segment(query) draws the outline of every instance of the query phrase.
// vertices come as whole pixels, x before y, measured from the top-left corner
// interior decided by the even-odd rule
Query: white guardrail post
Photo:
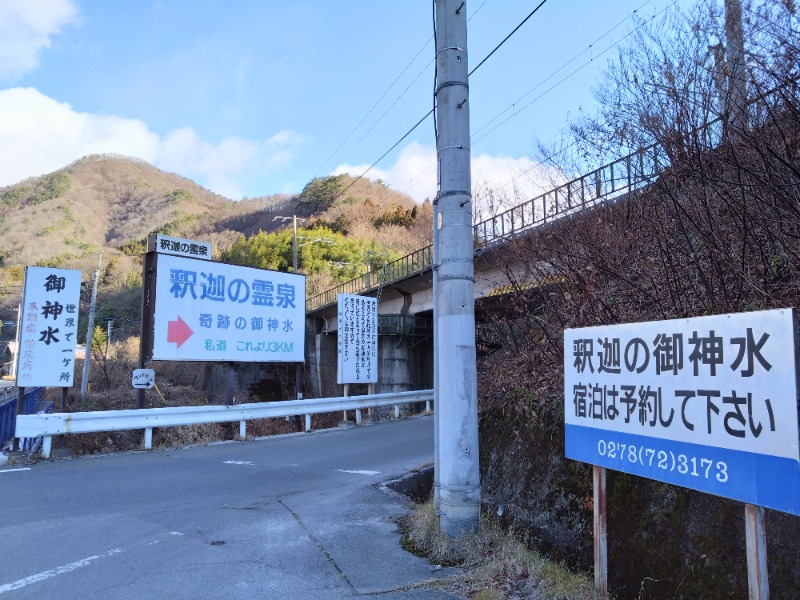
[[[410,403],[431,402],[433,395],[431,390],[332,398],[310,399],[245,404],[229,406],[188,406],[163,408],[24,415],[17,415],[15,437],[43,437],[42,454],[49,458],[54,435],[145,429],[144,445],[146,449],[152,449],[152,432],[153,428],[240,421],[240,438],[245,438],[247,420],[284,417],[294,415],[305,414],[306,431],[311,431],[311,415],[349,410],[359,410]]]

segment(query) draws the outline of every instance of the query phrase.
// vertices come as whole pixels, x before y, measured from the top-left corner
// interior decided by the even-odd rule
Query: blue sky
[[[1,0],[0,5],[0,186],[57,169],[86,154],[111,152],[140,157],[234,199],[300,190],[314,176],[341,172],[362,173],[432,107],[433,57],[431,0],[229,0]],[[550,0],[473,75],[470,81],[473,179],[500,189],[519,186],[525,194],[544,174],[531,159],[536,139],[553,140],[570,115],[593,106],[591,88],[615,50],[606,51],[635,27],[634,11],[645,20],[661,12],[675,0]],[[366,176],[381,179],[418,200],[435,195],[435,145],[430,118]],[[475,66],[534,9],[540,0],[473,0],[467,3],[470,68]]]

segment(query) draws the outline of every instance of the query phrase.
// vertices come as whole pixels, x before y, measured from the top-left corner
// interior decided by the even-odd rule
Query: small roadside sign
[[[377,373],[377,299],[348,294],[338,294],[338,345],[337,384],[361,383],[376,383],[378,378]]]
[[[22,387],[72,387],[74,378],[75,354],[77,339],[78,311],[80,299],[81,271],[42,267],[26,266],[22,308],[19,330],[19,345],[17,349],[17,386]]]
[[[155,234],[148,237],[148,251],[163,254],[193,258],[210,260],[212,251],[211,244],[207,242],[174,237],[160,234]]]
[[[132,377],[132,387],[136,389],[152,389],[155,384],[155,375],[153,369],[134,369]]]

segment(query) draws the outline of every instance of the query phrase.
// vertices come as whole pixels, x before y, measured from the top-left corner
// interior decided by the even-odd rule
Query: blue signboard
[[[581,461],[789,513],[800,516],[800,465],[794,311],[789,309],[565,330],[565,411],[566,457]]]

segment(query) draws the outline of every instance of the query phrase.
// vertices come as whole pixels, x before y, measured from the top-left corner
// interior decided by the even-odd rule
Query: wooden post
[[[767,600],[769,596],[769,590],[767,564],[767,556],[765,522],[765,512],[763,507],[745,504],[745,524],[747,556],[749,600]]]
[[[599,590],[606,599],[608,597],[607,552],[606,485],[606,468],[598,466],[593,466],[593,500],[594,534],[594,578],[595,588]]]
[[[235,370],[233,364],[227,364],[225,367],[225,373],[226,405],[230,406],[234,406],[235,378]]]
[[[373,414],[373,410],[371,407],[367,409],[367,422],[371,424],[375,422]],[[374,395],[376,392],[376,383],[368,383],[368,395]]]

